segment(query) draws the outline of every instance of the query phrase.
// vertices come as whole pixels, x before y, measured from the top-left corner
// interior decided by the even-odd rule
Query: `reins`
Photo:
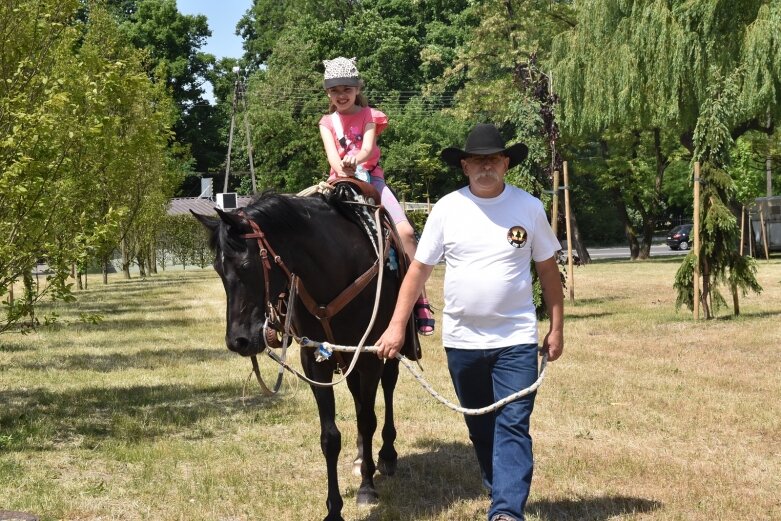
[[[288,279],[289,293],[285,316],[285,323],[282,327],[282,357],[275,354],[268,342],[268,333],[269,324],[268,315],[262,331],[266,353],[281,366],[273,390],[263,381],[256,355],[251,355],[251,360],[254,373],[263,393],[270,396],[276,394],[281,387],[283,368],[286,368],[311,385],[322,387],[333,387],[344,381],[354,370],[360,354],[360,348],[352,359],[348,368],[343,372],[343,376],[335,382],[318,382],[297,371],[286,363],[286,354],[290,338],[299,338],[292,332],[291,323],[295,300],[297,296],[310,313],[319,320],[327,336],[330,340],[334,339],[329,320],[334,316],[377,276],[377,286],[372,314],[368,325],[359,343],[358,348],[363,346],[374,325],[379,307],[384,273],[385,245],[383,238],[380,213],[382,207],[377,207],[374,216],[377,233],[377,241],[376,245],[377,261],[327,305],[318,305],[308,292],[298,277],[289,270],[282,259],[274,250],[259,225],[242,212],[239,212],[249,223],[254,232],[240,235],[244,239],[257,239],[264,275],[264,301],[270,314],[280,311],[270,301],[270,277],[271,265],[269,261],[269,253]],[[285,295],[281,293],[280,300]]]

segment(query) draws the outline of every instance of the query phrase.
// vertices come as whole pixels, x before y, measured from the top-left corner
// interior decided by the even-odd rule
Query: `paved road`
[[[628,246],[624,246],[622,247],[598,248],[589,248],[588,250],[592,260],[603,259],[611,259],[630,258],[630,252]],[[665,245],[652,245],[650,254],[652,258],[660,256],[683,255],[687,253],[687,251],[677,250],[671,250]]]

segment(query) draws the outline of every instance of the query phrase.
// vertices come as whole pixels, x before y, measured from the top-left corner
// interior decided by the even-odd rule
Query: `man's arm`
[[[401,349],[404,342],[407,323],[411,315],[414,304],[420,295],[426,282],[432,273],[434,266],[421,263],[414,259],[403,280],[393,315],[387,329],[376,343],[379,349],[377,355],[381,358],[394,358]]]
[[[560,274],[555,258],[552,257],[544,261],[535,263],[535,267],[542,286],[543,297],[550,319],[550,328],[543,341],[543,350],[548,351],[548,361],[554,361],[562,355],[564,342],[563,335],[563,313],[564,303]]]

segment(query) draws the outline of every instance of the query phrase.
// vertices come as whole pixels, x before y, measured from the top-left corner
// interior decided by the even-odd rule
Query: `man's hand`
[[[375,344],[378,348],[377,356],[381,359],[395,358],[403,346],[405,335],[405,325],[398,326],[391,323],[386,330]]]
[[[548,361],[552,362],[559,358],[563,352],[563,332],[559,330],[550,330],[543,340],[542,350],[548,354]]]

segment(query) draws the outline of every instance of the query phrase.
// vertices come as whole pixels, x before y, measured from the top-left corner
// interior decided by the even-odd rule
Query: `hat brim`
[[[324,88],[326,89],[331,88],[337,86],[360,86],[360,79],[356,77],[345,77],[341,78],[330,78],[324,80]]]
[[[500,153],[506,156],[510,159],[508,168],[511,168],[521,163],[528,156],[528,147],[523,143],[517,143],[506,148],[486,148],[478,149],[467,152],[463,150],[453,147],[446,148],[441,151],[440,156],[445,163],[455,168],[462,168],[461,161],[468,157],[476,155],[490,155]]]

